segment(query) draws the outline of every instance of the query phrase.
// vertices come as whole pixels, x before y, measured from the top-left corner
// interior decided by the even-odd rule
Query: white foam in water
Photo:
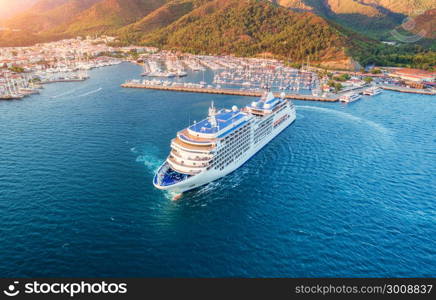
[[[130,148],[130,151],[135,154],[139,154],[136,158],[136,162],[141,162],[145,165],[148,170],[154,174],[162,164],[164,161],[164,159],[160,159],[157,155],[153,154],[157,152],[157,148],[155,146],[151,145],[145,145],[143,146]]]
[[[146,155],[141,155],[136,158],[136,162],[143,162],[147,169],[152,172],[155,173],[161,165],[163,161],[159,159],[153,155],[149,154],[144,154]]]
[[[171,191],[163,191],[164,193],[165,198],[167,198],[167,199],[172,201],[176,201],[180,199],[182,197],[180,193],[178,193]]]
[[[215,189],[219,187],[221,185],[220,181],[213,181],[199,188],[197,192],[198,195],[205,194],[209,193],[210,191]]]
[[[386,135],[390,133],[389,129],[388,129],[381,125],[375,122],[358,117],[351,114],[339,111],[332,109],[323,108],[323,107],[312,106],[296,105],[297,109],[303,108],[301,109],[304,109],[315,110],[329,113],[334,114],[343,118],[344,118],[361,123],[363,123],[375,129],[379,132]]]
[[[78,97],[82,97],[90,95],[98,92],[102,90],[104,88],[99,88],[97,89],[92,91],[76,96],[78,99]]]
[[[80,88],[76,88],[67,92],[57,95],[50,97],[53,98],[57,98],[65,96],[72,94],[81,89],[83,89],[83,87],[78,87]]]

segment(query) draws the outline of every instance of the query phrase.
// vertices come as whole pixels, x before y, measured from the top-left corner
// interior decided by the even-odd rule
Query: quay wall
[[[418,89],[403,88],[399,87],[382,86],[380,87],[386,90],[389,90],[406,93],[411,93],[429,95],[436,95],[436,93],[435,92]]]
[[[201,88],[191,87],[169,86],[151,85],[147,85],[135,83],[125,83],[120,86],[127,88],[138,88],[158,90],[171,91],[182,92],[205,93],[212,94],[235,95],[241,96],[260,97],[262,96],[262,92],[258,91],[249,91],[230,89]],[[338,97],[332,98],[326,98],[317,96],[296,94],[292,94],[286,93],[284,98],[291,99],[313,101],[336,102],[339,100]],[[281,93],[275,93],[275,97],[279,97]]]

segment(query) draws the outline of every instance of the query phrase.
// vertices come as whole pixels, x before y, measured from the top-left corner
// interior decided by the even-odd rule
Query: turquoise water
[[[47,85],[40,95],[18,101],[1,101],[0,107],[0,276],[117,276],[210,277],[233,276],[252,277],[359,276],[436,276],[436,136],[436,97],[388,92],[347,105],[296,101],[298,119],[245,165],[227,177],[187,194],[177,202],[171,201],[170,196],[152,187],[153,173],[168,154],[170,140],[178,130],[205,116],[211,99],[219,107],[242,106],[254,99],[245,97],[177,93],[119,88],[119,84],[138,75],[141,69],[129,63],[92,71],[90,81]]]

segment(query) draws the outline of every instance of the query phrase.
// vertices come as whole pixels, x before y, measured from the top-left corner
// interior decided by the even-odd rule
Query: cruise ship
[[[217,110],[212,103],[207,118],[188,127],[178,132],[176,137],[171,142],[171,151],[168,157],[158,170],[153,181],[155,187],[162,190],[166,190],[177,193],[181,193],[201,186],[218,179],[232,172],[242,165],[287,127],[295,121],[296,115],[295,107],[291,101],[286,100],[283,93],[278,99],[270,92],[264,94],[260,99],[241,109],[235,106],[230,109]]]

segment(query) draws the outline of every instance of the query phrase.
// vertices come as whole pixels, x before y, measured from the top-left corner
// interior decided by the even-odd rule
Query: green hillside
[[[155,10],[167,2],[167,0],[102,0],[97,3],[88,9],[79,14],[69,22],[53,29],[47,32],[47,34],[62,34],[66,36],[71,36],[89,34],[113,34],[118,29],[129,24],[134,23]]]
[[[205,0],[176,0],[165,4],[138,21],[122,28],[117,33],[118,35],[123,42],[129,44],[138,42],[146,34],[155,30],[163,28],[178,20],[180,18],[206,2]]]
[[[312,60],[323,60],[344,58],[344,40],[337,31],[321,18],[310,13],[296,13],[281,7],[275,6],[265,1],[214,0],[202,5],[165,28],[149,33],[142,37],[141,42],[144,44],[197,53],[233,54],[244,56],[267,54],[283,58],[290,58],[294,60],[303,60],[310,56]]]
[[[391,39],[391,31],[399,27],[405,19],[409,16],[415,17],[422,14],[431,9],[436,9],[436,1],[432,0],[278,0],[279,4],[291,9],[298,9],[302,8],[310,10],[323,17],[340,25],[376,39]]]

